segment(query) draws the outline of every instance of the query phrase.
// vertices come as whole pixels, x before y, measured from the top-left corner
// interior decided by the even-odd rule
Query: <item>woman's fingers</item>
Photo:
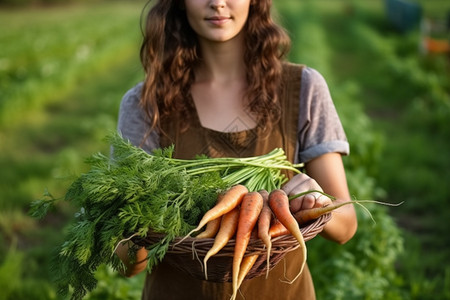
[[[292,199],[289,204],[291,213],[295,213],[301,209],[303,201],[303,197],[299,197],[299,198]]]
[[[291,196],[306,192],[311,191],[290,201],[290,209],[292,213],[294,213],[300,210],[308,209],[316,207],[320,207],[331,204],[331,199],[318,192],[311,192],[314,191],[322,191],[321,187],[319,186],[317,182],[305,174],[298,174],[292,178],[289,182],[284,185],[282,189],[290,196]]]
[[[316,207],[321,207],[323,202],[323,200],[321,200],[321,194],[316,192],[312,192],[304,195],[291,200],[290,203],[290,208],[292,213],[294,213],[300,210],[308,209]]]
[[[296,175],[287,182],[282,188],[286,193],[288,195],[294,195],[293,190],[298,190],[299,187],[304,186],[305,188],[310,185],[311,185],[311,181],[313,181],[310,177],[305,174],[301,173]]]
[[[313,208],[314,207],[316,203],[316,198],[317,200],[315,193],[311,193],[309,194],[305,194],[307,195],[303,196],[303,200],[301,208],[302,210],[307,209]]]
[[[320,195],[316,200],[314,207],[322,207],[333,204],[332,203],[332,199],[322,194],[320,194]]]

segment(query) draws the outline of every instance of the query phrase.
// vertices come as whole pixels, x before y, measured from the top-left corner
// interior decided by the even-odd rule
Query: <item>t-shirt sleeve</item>
[[[350,153],[349,145],[342,125],[331,97],[327,83],[321,74],[313,68],[305,67],[303,70],[300,97],[298,136],[298,156],[299,162],[305,163],[321,155],[328,153],[335,152],[347,155]]]
[[[120,104],[117,129],[122,136],[124,138],[128,140],[134,145],[140,147],[150,154],[154,149],[159,147],[159,136],[156,131],[152,131],[149,136],[145,138],[149,130],[149,119],[147,115],[139,104],[142,87],[142,82],[125,93]]]

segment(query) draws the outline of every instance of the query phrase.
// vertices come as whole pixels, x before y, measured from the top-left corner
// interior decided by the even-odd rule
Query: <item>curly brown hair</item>
[[[182,0],[158,0],[148,11],[143,29],[143,40],[140,53],[141,61],[146,75],[141,96],[141,104],[149,117],[151,130],[159,129],[160,119],[170,116],[177,115],[184,116],[182,120],[189,120],[194,108],[192,101],[187,101],[191,86],[194,81],[194,71],[200,59],[199,47],[196,35],[190,26],[182,6]],[[282,68],[282,59],[286,54],[290,46],[290,39],[284,30],[273,21],[271,14],[272,0],[252,0],[250,7],[248,19],[244,29],[246,45],[245,58],[248,85],[245,94],[246,108],[257,117],[258,126],[266,130],[279,120],[281,113],[278,97]]]

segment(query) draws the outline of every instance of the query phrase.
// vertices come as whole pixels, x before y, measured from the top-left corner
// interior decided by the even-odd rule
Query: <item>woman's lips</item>
[[[219,26],[224,24],[231,20],[231,18],[230,17],[220,16],[214,16],[212,17],[208,17],[207,16],[206,21],[214,25]]]

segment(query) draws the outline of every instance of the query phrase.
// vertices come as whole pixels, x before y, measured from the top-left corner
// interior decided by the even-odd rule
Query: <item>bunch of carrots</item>
[[[370,200],[355,200],[344,202],[338,204],[334,203],[326,206],[302,210],[292,214],[290,210],[290,200],[294,199],[312,192],[317,192],[334,200],[332,196],[317,190],[304,192],[296,195],[288,196],[281,188],[276,188],[269,192],[265,190],[251,191],[244,185],[236,184],[223,193],[219,194],[216,204],[204,214],[197,227],[180,240],[177,244],[181,243],[184,239],[206,226],[205,230],[199,233],[195,238],[214,238],[213,245],[206,254],[203,261],[206,281],[208,279],[207,268],[207,262],[210,257],[216,254],[234,237],[235,243],[232,266],[232,282],[233,292],[231,300],[236,298],[238,290],[244,279],[255,263],[259,255],[255,254],[244,256],[251,238],[257,236],[265,245],[267,252],[267,259],[266,278],[269,272],[272,243],[272,238],[290,234],[298,241],[303,258],[299,272],[291,282],[295,281],[301,274],[305,265],[307,256],[307,250],[300,227],[336,209],[349,204],[374,203],[391,206],[397,206],[403,203],[394,204]],[[368,212],[366,208],[362,207]]]
[[[338,208],[338,205],[331,205],[326,207],[301,211],[294,215],[290,212],[288,195],[281,189],[274,189],[270,193],[265,190],[251,192],[243,185],[237,184],[218,196],[217,204],[204,214],[197,227],[190,232],[185,238],[206,226],[205,230],[197,235],[196,238],[214,238],[214,243],[205,256],[204,261],[205,278],[208,279],[207,270],[207,262],[210,257],[216,254],[234,237],[235,241],[232,268],[232,278],[233,294],[231,299],[235,299],[238,289],[246,276],[258,258],[258,254],[244,256],[251,237],[255,232],[265,245],[267,250],[267,275],[269,271],[269,266],[272,238],[287,234],[294,236],[298,242],[303,256],[303,261],[298,274],[293,281],[302,273],[306,260],[306,246],[300,228],[303,224],[315,219],[332,210]],[[184,238],[178,242],[183,242]]]

